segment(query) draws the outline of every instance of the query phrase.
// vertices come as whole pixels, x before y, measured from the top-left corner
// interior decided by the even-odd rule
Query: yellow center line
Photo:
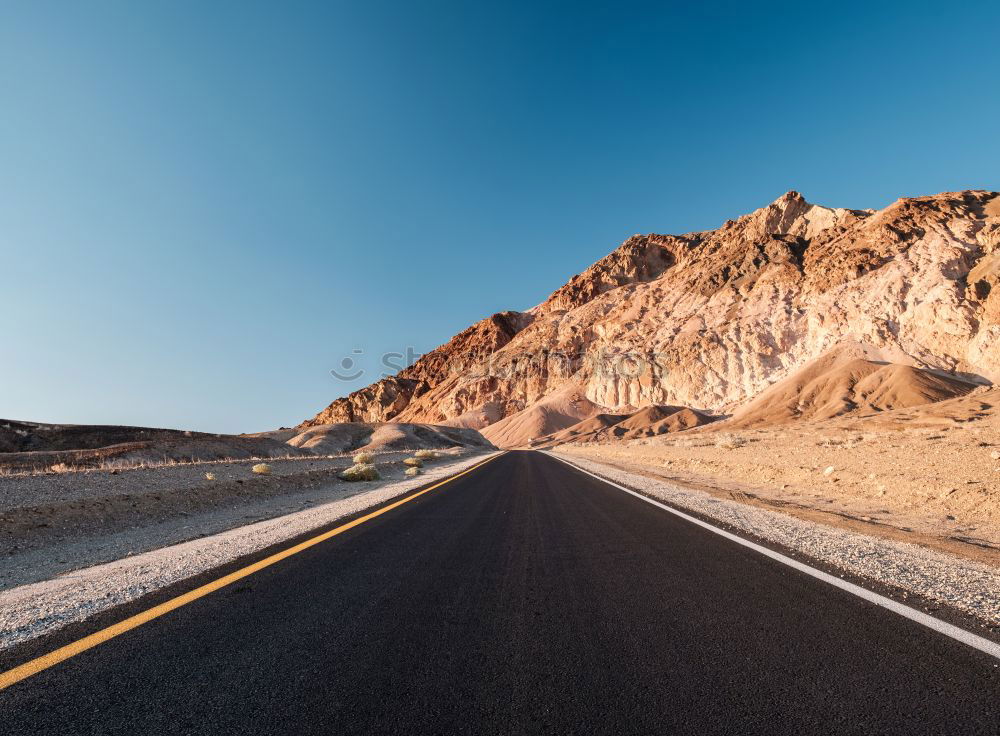
[[[500,453],[489,458],[420,491],[378,509],[374,511],[256,562],[133,616],[0,674],[0,686],[1,690],[111,639],[125,633],[209,594],[377,517],[475,470],[506,453]]]

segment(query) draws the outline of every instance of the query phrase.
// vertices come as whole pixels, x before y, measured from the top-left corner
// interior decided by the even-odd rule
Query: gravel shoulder
[[[579,453],[559,450],[550,453],[596,474],[661,500],[720,522],[724,525],[821,561],[856,576],[949,606],[971,615],[991,627],[1000,626],[1000,571],[992,566],[906,542],[860,534],[715,496],[707,492],[689,488],[644,474],[637,468],[626,470],[621,467],[581,457]]]
[[[0,578],[7,590],[0,590],[0,650],[123,603],[385,501],[420,486],[459,471],[495,453],[466,450],[428,463],[420,477],[405,478],[403,464],[383,455],[377,464],[383,480],[367,483],[346,483],[335,479],[333,468],[310,471],[306,473],[330,473],[330,477],[307,475],[305,484],[301,473],[290,473],[257,480],[282,481],[268,486],[255,499],[238,498],[194,512],[179,511],[147,523],[136,523],[104,534],[74,530],[45,544],[6,555],[0,568]]]

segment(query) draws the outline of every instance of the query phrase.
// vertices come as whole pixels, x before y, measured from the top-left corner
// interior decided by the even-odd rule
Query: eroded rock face
[[[711,231],[676,236],[654,235],[634,236],[527,313],[506,312],[483,320],[395,376],[336,401],[307,424],[352,421],[442,422],[489,405],[491,416],[506,417],[570,383],[583,387],[588,400],[613,410],[629,410],[657,404],[675,404],[726,413],[837,344],[862,343],[871,358],[948,372],[985,383],[1000,380],[1000,198],[995,192],[969,191],[901,200],[880,211],[833,209],[810,204],[791,191],[769,205]]]
[[[336,400],[311,420],[304,422],[302,426],[351,422],[383,422],[398,416],[416,399],[443,383],[451,376],[457,377],[465,375],[488,362],[489,357],[505,346],[518,331],[531,322],[532,316],[510,311],[495,314],[469,327],[446,344],[422,356],[412,365],[400,371],[397,375],[385,378],[347,396]]]

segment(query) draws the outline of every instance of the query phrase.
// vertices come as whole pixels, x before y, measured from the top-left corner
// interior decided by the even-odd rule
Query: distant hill
[[[686,407],[653,405],[630,414],[621,415],[607,414],[598,414],[566,429],[536,438],[530,443],[530,447],[541,448],[567,443],[604,442],[625,441],[663,435],[703,426],[715,422],[718,418]]]
[[[899,200],[882,210],[849,210],[811,204],[795,191],[714,230],[676,235],[635,235],[528,312],[501,312],[476,323],[402,372],[335,401],[301,427],[342,422],[398,422],[444,424],[475,428],[506,447],[560,431],[599,414],[624,415],[653,406],[680,406],[710,417],[738,412],[743,421],[783,421],[796,416],[904,405],[945,396],[969,383],[990,384],[1000,377],[1000,197],[995,191],[965,191]],[[845,345],[864,346],[862,361],[823,378],[824,386],[785,385],[751,410],[739,408],[826,354]],[[811,395],[803,408],[789,408],[796,390]],[[576,408],[565,403],[566,391],[575,396]]]

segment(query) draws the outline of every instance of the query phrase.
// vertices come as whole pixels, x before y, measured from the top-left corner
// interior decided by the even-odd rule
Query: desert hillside
[[[683,431],[715,422],[718,418],[685,407],[653,405],[629,414],[597,414],[563,430],[529,438],[525,444],[532,448],[541,449],[569,443],[582,443],[627,441]]]
[[[282,429],[252,434],[230,435],[157,428],[105,425],[63,425],[0,419],[0,475],[9,474],[101,469],[118,469],[150,466],[239,460],[305,458],[358,452],[387,453],[424,449],[491,449],[492,445],[475,429],[394,423],[344,423],[313,426],[304,430]]]
[[[336,401],[302,426],[347,422],[417,422],[483,429],[492,442],[509,446],[565,430],[598,414],[631,414],[648,406],[683,406],[708,416],[728,415],[829,352],[848,344],[862,346],[857,362],[833,376],[815,376],[809,417],[817,419],[862,405],[886,409],[912,405],[916,397],[945,398],[1000,379],[1000,205],[997,192],[969,191],[900,199],[883,210],[847,210],[813,205],[792,191],[767,206],[708,231],[676,235],[636,235],[527,312],[504,312],[480,321],[399,373]],[[796,414],[797,388],[752,409],[769,421]]]
[[[878,362],[864,359],[862,346],[846,345],[835,348],[768,388],[750,402],[736,411],[731,420],[723,425],[729,428],[776,425],[801,420],[821,420],[852,414],[862,414],[921,406],[965,395],[978,387],[976,383],[906,365]]]

